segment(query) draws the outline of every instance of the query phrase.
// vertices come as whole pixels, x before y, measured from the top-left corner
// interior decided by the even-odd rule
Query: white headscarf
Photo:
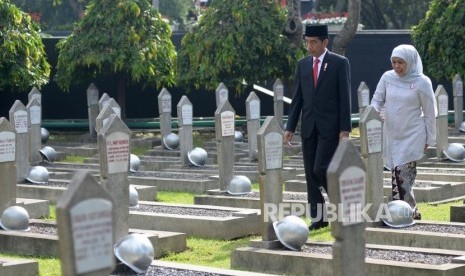
[[[407,86],[407,87],[424,78],[422,61],[415,47],[411,45],[401,44],[393,49],[391,56],[391,63],[393,57],[400,58],[406,62],[407,66],[406,74],[402,76],[397,75],[394,70],[387,71],[387,81],[393,84],[403,87]]]

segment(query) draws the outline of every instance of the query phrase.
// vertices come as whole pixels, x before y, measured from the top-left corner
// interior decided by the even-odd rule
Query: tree
[[[227,86],[235,89],[236,93],[242,93],[246,88],[243,84],[249,84],[262,83],[276,78],[287,79],[293,75],[296,57],[301,49],[292,45],[283,33],[286,18],[284,12],[275,1],[263,0],[250,0],[246,1],[212,1],[209,7],[200,19],[197,26],[183,37],[182,46],[178,53],[178,84],[187,87],[205,88],[213,91],[221,81]]]
[[[147,0],[94,0],[88,7],[85,15],[77,25],[72,34],[58,43],[59,54],[55,79],[60,88],[68,90],[71,85],[84,82],[89,82],[98,75],[116,75],[118,82],[118,101],[121,107],[123,120],[125,117],[125,107],[126,85],[128,81],[145,85],[155,83],[157,87],[168,86],[174,84],[175,70],[175,58],[176,54],[174,46],[171,41],[171,30],[167,23],[163,21],[159,13],[153,9]]]
[[[13,3],[24,11],[30,14],[33,19],[39,23],[40,23],[41,29],[46,32],[55,31],[68,31],[72,30],[73,24],[80,19],[84,12],[85,7],[91,0],[43,0],[39,1],[35,0],[10,0]]]
[[[332,48],[334,52],[339,54],[344,55],[346,50],[347,46],[353,38],[357,30],[360,18],[360,12],[361,0],[349,0],[348,11],[349,15],[341,31],[337,35],[334,40]]]
[[[463,75],[465,72],[465,45],[462,40],[465,36],[465,1],[461,0],[434,0],[431,4],[426,17],[418,25],[413,28],[412,37],[413,42],[422,57],[425,73],[431,77],[439,81],[451,80],[456,74]]]
[[[360,4],[362,5],[361,12],[361,23],[365,25],[365,29],[409,29],[420,21],[424,17],[429,5],[431,1],[417,0],[365,0]]]
[[[40,87],[49,81],[50,69],[50,65],[47,61],[43,43],[40,36],[40,30],[37,24],[31,20],[30,16],[23,12],[15,6],[11,4],[9,0],[0,0],[0,72],[1,76],[0,81],[0,90],[9,88],[13,90],[25,91],[35,87]]]
[[[160,0],[159,5],[159,11],[161,14],[166,16],[172,20],[176,21],[180,25],[180,29],[184,29],[185,24],[187,15],[188,14],[188,10],[193,8],[193,4],[192,0]]]

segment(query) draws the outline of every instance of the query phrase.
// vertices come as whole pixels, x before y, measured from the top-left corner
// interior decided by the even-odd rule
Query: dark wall
[[[393,48],[399,44],[406,43],[411,43],[409,32],[375,31],[358,32],[346,50],[346,55],[351,63],[352,81],[352,109],[354,113],[358,113],[357,90],[361,82],[365,82],[373,93],[378,80],[384,71],[391,69],[389,58]],[[42,88],[43,119],[82,119],[87,118],[86,90],[90,83],[75,86],[71,88],[69,92],[64,92],[59,89],[52,79],[51,82]],[[127,88],[126,111],[127,118],[149,118],[158,117],[158,108],[157,97],[160,91],[153,87],[142,88],[138,86],[131,86]],[[213,117],[216,109],[215,96],[215,91],[200,90],[186,94],[182,87],[168,88],[172,96],[173,109],[173,116],[176,116],[176,106],[182,95],[186,95],[192,103],[195,117]],[[8,117],[8,113],[15,100],[21,100],[26,106],[28,93],[15,93],[8,91],[0,91],[0,117]],[[108,77],[93,80],[101,94],[105,93],[116,99],[116,81]],[[230,102],[238,115],[245,116],[245,101],[250,91],[240,96],[235,96],[230,90]],[[60,38],[44,38],[48,58],[51,65],[55,68],[57,60],[57,52],[55,46]],[[258,92],[256,92],[261,101],[261,109],[262,115],[271,115],[273,111],[273,102],[271,97]],[[175,45],[179,49],[181,40],[183,34],[175,33],[172,38]],[[451,84],[445,84],[446,91],[450,91]],[[291,91],[285,90],[285,95],[291,97]],[[274,80],[266,88],[271,89]],[[285,115],[288,110],[288,105],[285,105]],[[434,88],[438,85],[433,80]],[[56,73],[52,69],[52,76]]]

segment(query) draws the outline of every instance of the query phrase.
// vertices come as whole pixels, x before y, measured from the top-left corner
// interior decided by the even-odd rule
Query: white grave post
[[[366,83],[362,81],[359,86],[357,93],[358,97],[359,113],[361,117],[364,112],[365,108],[369,105],[370,99],[370,92],[369,88],[366,84]]]
[[[115,111],[109,104],[105,104],[100,112],[96,118],[96,124],[95,128],[97,133],[99,132],[106,123],[107,122],[109,117],[113,114],[117,115],[115,112]]]
[[[219,188],[220,192],[227,191],[229,184],[233,177],[234,170],[235,146],[234,140],[235,128],[235,112],[227,99],[226,101],[219,105],[215,113],[215,125],[218,155],[219,184]]]
[[[26,108],[22,102],[18,100],[16,100],[9,112],[10,123],[14,128],[16,132],[16,169],[17,175],[16,179],[17,183],[21,183],[25,182],[29,172],[30,163],[29,158],[29,144],[28,121],[28,113]]]
[[[273,222],[283,219],[277,210],[282,210],[278,207],[283,203],[283,182],[282,178],[283,158],[283,131],[278,121],[272,116],[268,116],[259,130],[257,134],[258,138],[258,164],[259,176],[260,198],[260,206],[262,217],[261,221],[262,239],[262,247],[272,248],[278,245],[276,242],[277,237],[273,227]]]
[[[99,91],[95,84],[91,83],[87,89],[87,101],[88,111],[89,129],[89,133],[91,137],[96,137],[96,117],[98,116],[99,112],[99,104],[98,106],[99,98]]]
[[[216,106],[218,107],[223,103],[228,100],[229,102],[229,93],[228,89],[225,85],[225,84],[221,82],[218,86],[215,91],[216,102]]]
[[[454,76],[453,83],[454,107],[455,128],[458,129],[463,121],[463,82],[459,75],[458,74]]]
[[[367,212],[371,219],[371,225],[374,226],[381,225],[382,221],[378,220],[376,221],[379,208],[384,201],[383,184],[383,164],[382,151],[383,139],[382,122],[380,117],[376,111],[372,106],[367,106],[361,117],[359,126],[360,128],[360,138],[362,158],[366,167],[367,175],[366,195],[367,199],[367,204],[371,204],[371,206]]]
[[[166,88],[163,88],[161,92],[159,93],[158,98],[158,107],[160,119],[160,132],[162,139],[166,136],[170,134],[172,132],[171,125],[172,102],[172,98],[170,93],[169,92]],[[162,148],[166,150],[166,147],[164,143],[162,143]]]
[[[110,98],[108,94],[107,93],[103,93],[98,102],[99,108],[99,112],[101,112],[106,105],[108,105]]]
[[[28,125],[29,139],[29,160],[31,165],[35,165],[39,164],[42,160],[42,158],[39,151],[41,147],[41,107],[39,102],[37,98],[33,97],[26,107],[28,111],[29,115]]]
[[[332,247],[333,251],[333,271],[332,275],[339,276],[344,276],[365,275],[365,239],[364,235],[366,224],[361,210],[365,207],[366,176],[364,164],[356,147],[351,143],[349,139],[343,139],[340,143],[330,163],[327,171],[328,187],[328,194],[331,203],[337,205],[337,213],[328,214],[328,219],[331,220],[331,233],[335,240]]]
[[[38,104],[42,106],[42,101],[41,92],[35,87],[34,86],[30,92],[29,91],[28,98],[28,102],[30,102],[34,99],[37,99],[38,103]]]
[[[183,95],[181,99],[177,105],[177,115],[179,127],[180,147],[180,151],[181,165],[186,166],[190,164],[188,157],[188,152],[192,150],[193,146],[193,107],[187,96]]]
[[[97,138],[98,142],[100,166],[101,184],[104,188],[117,203],[115,207],[115,240],[118,241],[128,234],[129,226],[128,227],[129,207],[129,182],[128,177],[130,154],[130,137],[131,131],[116,114],[111,114],[108,121],[98,133]]]
[[[249,160],[257,160],[257,133],[260,127],[260,101],[258,97],[254,92],[250,92],[250,93],[246,100],[246,107],[247,129],[247,136],[249,155]]]
[[[437,159],[441,159],[445,157],[443,151],[447,149],[448,143],[448,95],[445,89],[442,85],[438,85],[438,86],[435,92],[435,95],[438,107],[438,114],[436,118],[436,141]]]
[[[273,95],[274,109],[274,116],[277,121],[282,128],[283,128],[283,117],[284,103],[283,99],[284,93],[284,86],[281,80],[278,78],[273,85],[274,97]]]
[[[99,184],[89,171],[80,170],[75,173],[68,187],[58,199],[56,209],[58,234],[59,238],[59,247],[62,275],[67,276],[77,275],[100,276],[110,275],[115,265],[115,259],[113,251],[113,247],[115,242],[114,235],[115,221],[113,208],[115,203],[112,198]]]
[[[0,214],[2,214],[5,209],[11,206],[16,204],[16,168],[15,164],[16,148],[16,134],[14,129],[11,125],[9,121],[4,117],[0,117],[0,191]]]

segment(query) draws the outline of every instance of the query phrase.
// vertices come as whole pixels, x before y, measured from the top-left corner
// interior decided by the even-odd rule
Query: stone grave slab
[[[50,213],[49,206],[50,202],[47,200],[39,199],[17,198],[16,199],[16,205],[20,206],[26,209],[28,212],[30,218],[36,218],[49,217]]]
[[[154,260],[149,268],[148,273],[152,273],[152,269],[156,271],[160,269],[160,273],[154,273],[157,274],[170,273],[171,275],[175,275],[179,273],[184,273],[186,274],[191,273],[194,275],[210,275],[233,276],[272,276],[275,274],[268,274],[245,271],[241,270],[225,269],[196,265],[187,264],[171,262],[156,260]]]
[[[60,195],[67,189],[70,180],[56,179],[50,179],[47,184],[17,184],[17,195],[23,198],[47,200],[50,204],[55,204]],[[156,197],[157,187],[155,186],[138,185],[134,185],[134,186],[138,192],[139,200],[149,201],[153,201]]]
[[[308,243],[299,251],[292,251],[284,249],[278,250],[261,249],[250,247],[239,248],[234,251],[231,258],[231,267],[234,269],[245,269],[249,271],[290,275],[333,275],[333,262],[331,254],[319,254],[317,248],[323,245],[319,243]],[[387,252],[387,256],[401,253],[404,254],[423,254],[426,256],[434,254],[452,259],[456,257],[460,257],[465,251],[443,250],[433,251],[422,248],[400,247],[399,246],[391,247],[367,244],[367,253],[365,263],[367,275],[413,275],[418,276],[443,275],[463,275],[465,272],[465,265],[450,262],[439,264],[435,263],[431,264],[425,263],[421,260],[405,262],[369,257],[380,251]],[[327,243],[325,247],[331,247]]]
[[[134,228],[156,230],[181,232],[185,233],[189,236],[193,236],[207,238],[214,238],[227,240],[242,237],[259,233],[259,214],[258,210],[245,209],[213,206],[203,206],[184,204],[174,204],[139,201],[139,207],[130,207],[129,225]]]
[[[5,276],[19,276],[17,275],[26,276],[35,276],[39,274],[38,262],[34,260],[16,259],[8,258],[4,257],[0,257],[0,275]]]
[[[18,254],[30,256],[44,256],[59,257],[59,247],[56,223],[45,220],[35,219],[31,219],[29,225],[31,229],[29,232],[10,231],[0,230],[0,247],[4,253]],[[168,252],[183,252],[186,248],[186,234],[177,232],[157,231],[142,229],[134,229],[130,228],[128,233],[138,233],[146,235],[152,243],[155,250],[155,258],[159,258]]]
[[[404,246],[419,247],[435,249],[444,249],[465,251],[465,223],[451,222],[416,221],[415,225],[403,228],[377,227],[370,227],[366,228],[366,239],[367,243],[397,246]]]

